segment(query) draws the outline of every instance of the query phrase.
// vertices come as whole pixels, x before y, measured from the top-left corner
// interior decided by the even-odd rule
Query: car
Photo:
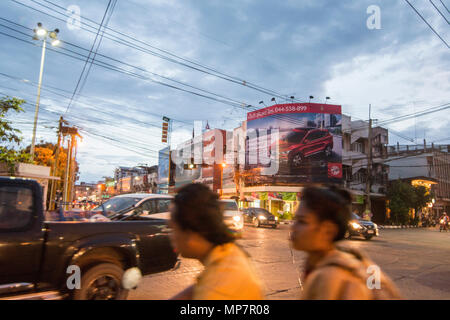
[[[295,128],[283,137],[279,142],[279,156],[281,165],[287,164],[290,169],[294,169],[302,167],[307,159],[313,155],[322,154],[327,158],[331,157],[333,148],[333,137],[327,129],[309,128]]]
[[[0,299],[39,299],[112,300],[125,299],[129,290],[137,286],[139,277],[126,277],[127,274],[143,275],[152,274],[173,269],[178,265],[178,255],[170,243],[167,220],[156,217],[149,218],[141,217],[132,213],[127,216],[110,217],[109,221],[94,220],[82,221],[46,221],[44,214],[42,187],[36,180],[28,179],[0,177]],[[69,287],[70,276],[78,269],[80,288]],[[145,202],[144,198],[131,197],[138,204]]]
[[[170,195],[145,193],[133,193],[131,194],[126,194],[115,196],[92,210],[95,213],[104,215],[109,219],[125,219],[129,220],[130,216],[135,219],[140,218],[144,219],[147,218],[170,219],[169,206],[174,196]]]
[[[236,238],[242,237],[243,230],[244,226],[244,217],[242,211],[240,211],[237,204],[235,200],[231,199],[221,199],[220,202],[223,206],[224,214],[224,221],[225,223]]]
[[[370,240],[375,236],[379,236],[378,226],[371,221],[365,220],[356,214],[352,212],[352,218],[349,222],[348,228],[344,237],[349,240],[353,236],[363,236],[366,240]]]
[[[256,227],[266,226],[270,226],[275,229],[278,225],[278,217],[277,217],[272,214],[267,210],[262,208],[247,208],[243,210],[244,216],[244,221],[250,223],[251,223]]]

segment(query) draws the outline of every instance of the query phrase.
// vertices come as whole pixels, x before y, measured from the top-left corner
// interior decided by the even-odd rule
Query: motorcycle
[[[440,227],[439,231],[442,232],[444,229],[444,231],[448,231],[448,226],[449,222],[448,222],[443,219],[441,219],[440,222]]]

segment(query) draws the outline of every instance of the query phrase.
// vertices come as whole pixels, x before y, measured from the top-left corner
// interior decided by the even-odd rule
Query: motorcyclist
[[[445,211],[441,217],[440,217],[439,221],[441,226],[442,226],[443,230],[447,231],[448,228],[449,218],[446,212]]]

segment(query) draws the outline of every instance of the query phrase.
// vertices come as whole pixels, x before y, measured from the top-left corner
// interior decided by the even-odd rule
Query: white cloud
[[[343,62],[332,67],[332,77],[324,83],[324,93],[343,105],[344,111],[362,118],[367,118],[368,112],[368,105],[372,103],[374,115],[385,119],[397,114],[403,114],[413,111],[406,108],[414,102],[423,101],[426,106],[431,106],[450,101],[450,63],[448,59],[439,59],[440,56],[444,57],[449,53],[439,42],[431,42],[413,43],[403,47],[390,47],[370,55],[358,56],[349,61]],[[397,106],[391,108],[387,106]]]

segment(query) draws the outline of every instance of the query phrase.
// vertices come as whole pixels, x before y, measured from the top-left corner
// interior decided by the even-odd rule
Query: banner
[[[293,103],[291,104],[279,104],[248,113],[247,120],[246,167],[249,178],[253,183],[278,185],[295,184],[305,182],[342,183],[342,117],[340,105],[335,105],[308,103]],[[261,168],[277,168],[273,174],[264,175]]]

